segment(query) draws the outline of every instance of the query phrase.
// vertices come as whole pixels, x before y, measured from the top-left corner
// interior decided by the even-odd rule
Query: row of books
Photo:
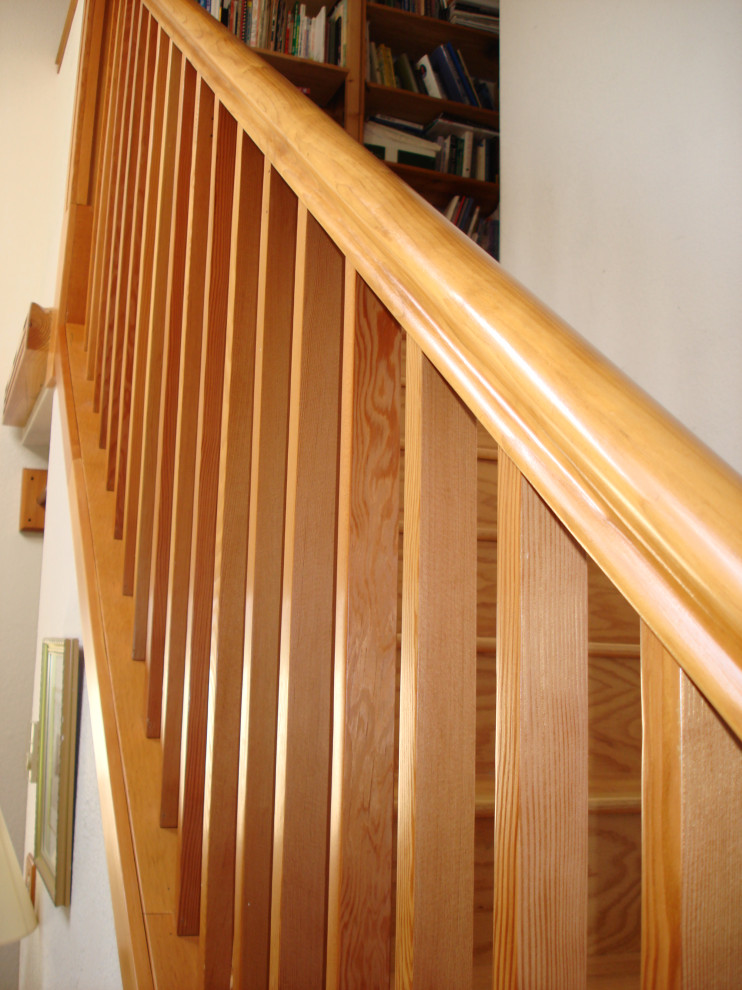
[[[372,83],[395,87],[472,106],[494,110],[495,86],[493,82],[472,77],[461,52],[448,41],[413,63],[405,52],[395,56],[387,45],[368,40],[367,80]]]
[[[207,9],[241,40],[253,47],[343,66],[347,63],[347,0],[338,0],[328,15],[324,5],[313,18],[306,13],[306,4],[284,0],[199,0],[200,4]]]
[[[367,120],[364,126],[364,145],[383,161],[411,165],[489,182],[495,182],[499,169],[499,134],[491,129],[477,127],[445,117],[439,117],[430,125],[420,125],[381,114]]]
[[[495,259],[499,261],[499,207],[486,217],[481,216],[480,208],[471,196],[454,195],[443,212],[446,218],[465,233]]]

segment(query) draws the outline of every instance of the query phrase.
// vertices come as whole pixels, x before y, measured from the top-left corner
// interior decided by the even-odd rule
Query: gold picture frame
[[[79,658],[79,642],[73,639],[44,639],[42,650],[40,712],[40,744],[39,769],[36,798],[36,819],[34,853],[37,869],[55,905],[70,905],[72,846],[77,728]]]

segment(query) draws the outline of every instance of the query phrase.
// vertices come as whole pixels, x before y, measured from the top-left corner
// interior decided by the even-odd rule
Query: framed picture
[[[68,905],[70,901],[78,696],[79,643],[72,639],[48,639],[43,641],[41,674],[39,771],[37,787],[34,856],[38,870],[55,905]]]

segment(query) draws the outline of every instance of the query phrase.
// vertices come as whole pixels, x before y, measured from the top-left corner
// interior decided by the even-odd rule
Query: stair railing
[[[497,662],[492,939],[483,982],[498,987],[582,987],[588,980],[588,557],[596,562],[642,618],[642,986],[732,986],[740,968],[740,844],[737,813],[742,792],[742,489],[739,478],[265,64],[189,1],[90,0],[86,6],[60,307],[62,325],[73,278],[88,278],[84,326],[60,327],[57,366],[67,415],[79,569],[86,596],[86,653],[98,699],[94,717],[122,971],[127,986],[470,987],[481,979],[474,962],[477,653],[496,637]],[[477,450],[494,439],[497,450],[497,628],[479,623],[477,575]],[[399,514],[403,472],[402,586],[398,604]],[[401,667],[396,687],[397,621],[401,609]]]

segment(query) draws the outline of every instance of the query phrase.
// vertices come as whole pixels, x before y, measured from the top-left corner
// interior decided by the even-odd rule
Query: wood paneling
[[[407,341],[405,446],[404,559],[400,716],[395,985],[469,987],[472,977],[476,666],[476,433],[474,420],[413,342]]]
[[[394,788],[398,527],[400,428],[400,331],[396,323],[350,268],[346,273],[336,624],[332,809],[328,925],[328,987],[383,986],[389,979],[392,920],[392,832]]]

